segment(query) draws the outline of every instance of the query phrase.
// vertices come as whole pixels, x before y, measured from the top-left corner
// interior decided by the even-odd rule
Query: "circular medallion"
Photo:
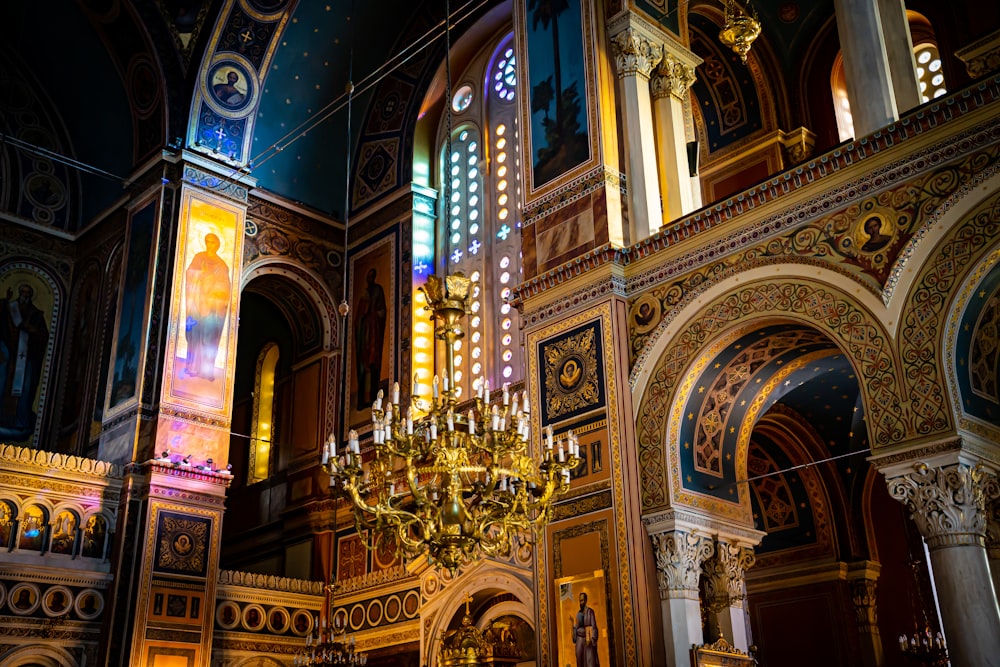
[[[216,622],[219,627],[227,630],[235,628],[239,624],[241,616],[241,611],[238,605],[232,601],[224,601],[217,607],[216,614]]]
[[[391,623],[397,621],[402,610],[402,602],[398,595],[391,595],[385,600],[384,607],[384,617],[386,622]]]
[[[8,606],[11,611],[18,615],[27,615],[32,613],[37,610],[41,603],[41,596],[38,587],[33,584],[21,583],[13,587],[10,591],[8,599]]]
[[[243,610],[242,619],[242,625],[244,629],[254,632],[261,630],[264,626],[266,621],[266,616],[262,607],[258,604],[247,605]]]
[[[287,631],[290,625],[291,621],[290,615],[286,609],[282,607],[274,607],[268,612],[267,619],[267,627],[269,631],[275,634],[282,634]]]
[[[50,617],[57,617],[66,615],[73,607],[73,594],[71,590],[64,586],[53,586],[46,591],[42,599],[42,608],[44,613]]]
[[[405,594],[403,601],[403,613],[408,618],[412,618],[416,616],[419,610],[420,604],[419,594],[414,589]]]
[[[636,333],[641,334],[647,333],[655,328],[661,319],[661,306],[659,300],[652,295],[648,293],[641,296],[632,306],[630,310],[629,317],[632,325]]]
[[[351,629],[356,631],[363,627],[366,619],[366,608],[360,603],[354,605],[351,609],[349,617],[349,621]]]
[[[294,634],[303,637],[308,635],[313,626],[313,616],[309,611],[302,609],[298,609],[292,614],[291,625],[291,629]]]
[[[82,620],[92,620],[98,617],[104,609],[104,599],[99,591],[92,589],[86,589],[77,595],[74,605],[75,612]]]
[[[227,118],[237,118],[245,116],[256,98],[258,83],[253,69],[248,62],[231,54],[227,54],[224,58],[216,61],[208,70],[203,80],[203,93],[210,107],[220,115]]]

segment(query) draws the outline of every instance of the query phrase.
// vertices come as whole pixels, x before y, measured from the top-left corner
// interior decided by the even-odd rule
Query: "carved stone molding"
[[[873,579],[859,578],[851,581],[851,592],[859,630],[863,633],[869,634],[878,633],[877,607],[876,603],[877,581]]]
[[[921,461],[914,466],[914,472],[893,478],[888,483],[890,495],[906,505],[930,549],[952,546],[985,546],[987,499],[993,500],[1000,495],[1000,486],[995,475],[980,465],[970,466],[963,462],[934,469]]]
[[[676,598],[699,599],[698,586],[703,563],[712,556],[715,550],[713,542],[708,536],[676,530],[651,535],[657,567],[657,573],[661,599]]]
[[[631,76],[640,76],[648,80],[654,67],[659,63],[662,57],[662,47],[651,40],[633,28],[628,28],[611,37],[612,51],[615,57],[617,72],[620,78]]]
[[[994,31],[973,43],[955,52],[956,56],[964,63],[969,76],[975,79],[1000,69],[1000,31]]]
[[[682,62],[669,53],[664,53],[651,78],[651,92],[653,99],[660,99],[671,95],[682,100],[696,80],[694,68]]]

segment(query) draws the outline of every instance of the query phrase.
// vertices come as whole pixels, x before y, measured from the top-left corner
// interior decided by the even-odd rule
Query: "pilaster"
[[[943,625],[952,665],[959,667],[990,664],[1000,652],[1000,617],[985,546],[987,521],[986,502],[1000,497],[1000,488],[995,471],[959,450],[955,450],[953,456],[930,461],[916,460],[907,471],[897,466],[887,474],[890,495],[906,505],[928,546]]]
[[[663,56],[650,78],[659,162],[659,180],[664,206],[662,223],[667,223],[695,210],[696,206],[695,193],[701,188],[689,165],[688,148],[685,128],[692,123],[690,107],[684,103],[690,88],[696,80],[695,68],[703,61],[692,53],[669,39],[662,44]]]
[[[152,665],[164,660],[182,659],[183,664],[207,667],[210,663],[222,519],[228,476],[156,461],[130,465],[126,472],[126,489],[118,515],[119,521],[111,562],[114,579],[113,593],[109,597],[98,660],[101,665]]]
[[[624,126],[627,162],[628,195],[630,228],[633,242],[646,238],[658,229],[662,221],[662,212],[655,150],[651,150],[655,143],[652,106],[649,88],[649,80],[654,67],[660,62],[663,54],[661,40],[652,27],[633,13],[629,12],[609,26],[611,49],[615,60],[625,114]]]
[[[713,555],[715,550],[713,540],[707,535],[676,529],[650,535],[654,550],[661,603],[664,638],[668,664],[675,665],[689,665],[691,646],[705,643],[702,627],[699,594],[699,581],[703,563]]]
[[[228,457],[236,346],[236,317],[239,307],[241,264],[248,190],[255,182],[248,177],[233,178],[232,169],[185,150],[177,153],[165,152],[161,159],[148,165],[132,180],[150,185],[136,187],[130,202],[128,239],[114,332],[99,451],[100,459],[122,464],[160,458],[214,470],[225,468]]]
[[[883,649],[878,626],[877,605],[877,581],[881,566],[876,562],[865,561],[851,565],[848,570],[848,577],[856,618],[857,627],[861,640],[861,651],[865,667],[877,667],[883,664]]]

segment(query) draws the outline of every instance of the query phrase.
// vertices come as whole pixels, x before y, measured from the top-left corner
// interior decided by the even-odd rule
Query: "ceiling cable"
[[[120,183],[124,186],[128,183],[128,179],[118,175],[88,164],[71,157],[60,154],[53,151],[6,134],[0,133],[0,146],[8,144],[19,150],[34,156],[48,159],[79,171]]]
[[[710,487],[713,491],[729,487],[752,482],[769,477],[811,467],[825,463],[872,452],[870,448],[865,449],[838,455],[819,460],[791,466],[783,469],[772,471],[759,475],[733,481],[717,487]]]

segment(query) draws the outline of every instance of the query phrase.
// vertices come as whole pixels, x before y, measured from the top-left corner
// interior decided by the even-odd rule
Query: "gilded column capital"
[[[906,505],[930,549],[952,546],[985,546],[987,516],[986,503],[1000,495],[1000,488],[996,475],[983,466],[960,463],[934,468],[921,461],[915,465],[913,472],[893,478],[888,481],[890,495]]]
[[[696,80],[695,69],[664,50],[663,57],[655,68],[651,77],[651,92],[653,99],[661,99],[671,95],[682,100]]]
[[[662,57],[662,47],[651,40],[636,29],[629,27],[614,35],[610,38],[612,49],[615,57],[617,71],[620,78],[624,78],[628,76],[640,76],[648,80],[654,67],[659,63]]]
[[[699,580],[702,570],[702,564],[714,553],[714,544],[710,537],[678,530],[670,531],[651,535],[657,567],[657,573],[661,599],[680,598],[699,599]]]
[[[706,599],[709,610],[716,613],[728,607],[742,607],[745,597],[744,583],[746,571],[756,563],[754,548],[720,541],[714,545],[714,555],[703,564],[703,571],[705,575]]]

